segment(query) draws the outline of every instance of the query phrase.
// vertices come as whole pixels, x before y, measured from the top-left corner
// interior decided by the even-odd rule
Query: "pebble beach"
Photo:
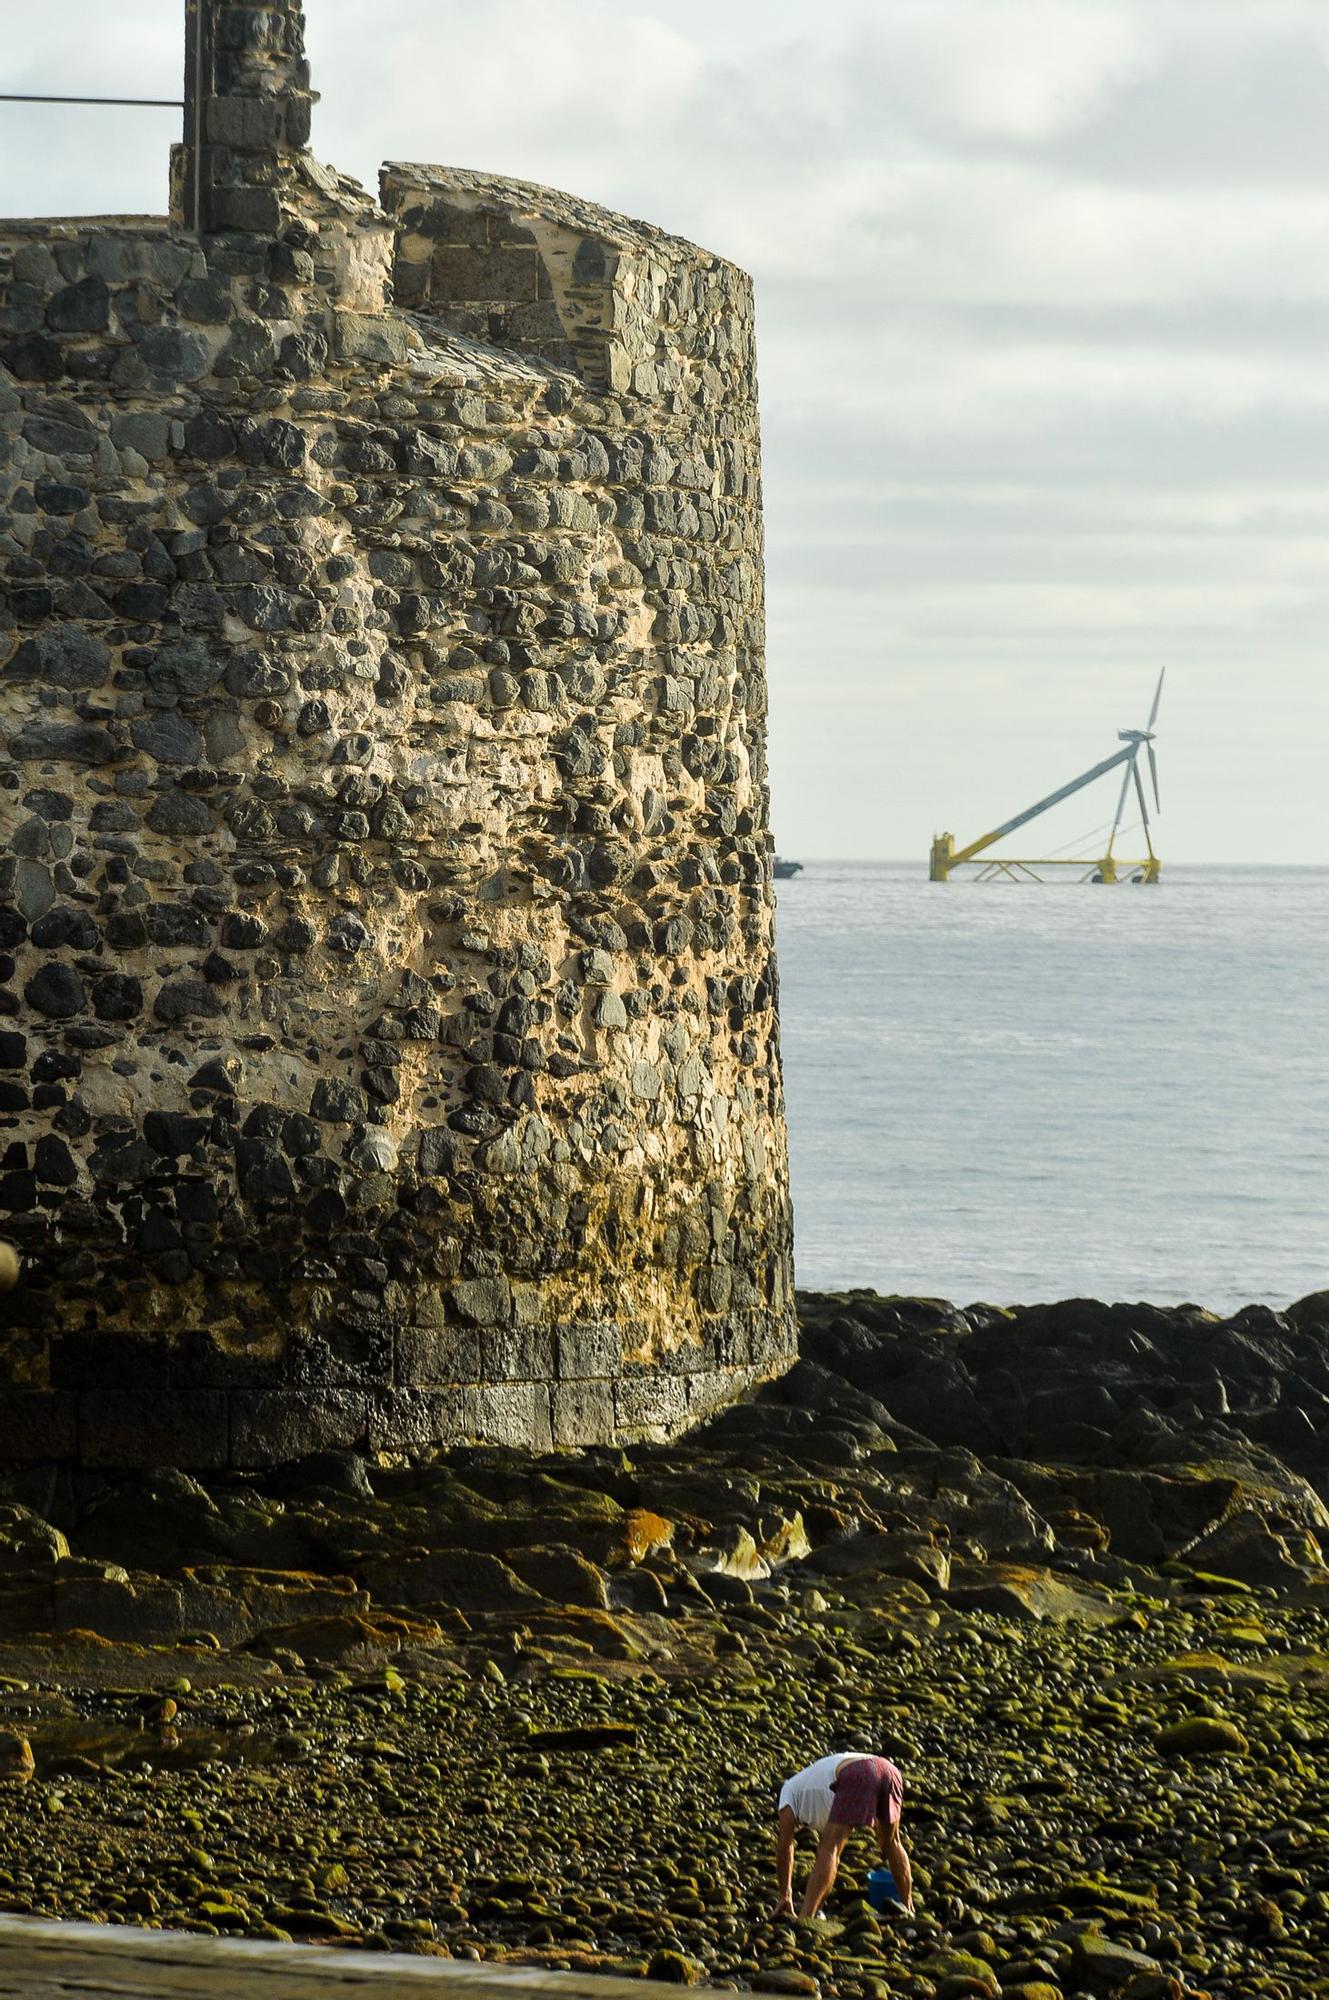
[[[1081,1303],[1004,1312],[858,1294],[803,1296],[803,1355],[791,1374],[682,1441],[529,1457],[489,1448],[396,1465],[325,1453],[272,1482],[88,1478],[11,1496],[0,1514],[0,1905],[7,1910],[866,2000],[1129,1994],[1131,2000],[1329,1993],[1329,1581],[1319,1551],[1329,1523],[1307,1470],[1325,1331],[1319,1302],[1228,1317]],[[792,1769],[836,1747],[885,1751],[901,1765],[918,1900],[913,1919],[878,1917],[864,1897],[872,1843],[853,1839],[824,1923],[772,1921],[775,1792]]]

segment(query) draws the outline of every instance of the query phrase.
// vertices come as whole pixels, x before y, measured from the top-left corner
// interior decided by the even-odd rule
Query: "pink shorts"
[[[901,1774],[894,1764],[882,1757],[857,1757],[842,1765],[831,1788],[834,1800],[832,1818],[838,1825],[867,1826],[879,1820],[888,1828],[898,1822],[901,1812],[903,1787]]]

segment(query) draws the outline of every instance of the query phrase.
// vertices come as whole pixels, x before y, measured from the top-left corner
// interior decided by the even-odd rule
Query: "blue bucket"
[[[867,1898],[872,1908],[881,1911],[892,1905],[899,1906],[901,1902],[892,1871],[883,1866],[870,1870],[867,1876]]]

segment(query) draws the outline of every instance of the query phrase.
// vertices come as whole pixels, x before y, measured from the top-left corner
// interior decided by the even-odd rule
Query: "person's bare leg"
[[[832,1821],[823,1830],[802,1901],[799,1914],[805,1921],[816,1916],[830,1891],[835,1880],[842,1851],[852,1830],[849,1825]]]

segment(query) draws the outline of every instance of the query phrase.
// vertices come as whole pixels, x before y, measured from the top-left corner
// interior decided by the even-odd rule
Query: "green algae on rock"
[[[1171,1724],[1160,1732],[1157,1745],[1160,1755],[1170,1759],[1220,1755],[1245,1756],[1250,1747],[1246,1737],[1238,1726],[1229,1720],[1214,1716],[1195,1716]]]

